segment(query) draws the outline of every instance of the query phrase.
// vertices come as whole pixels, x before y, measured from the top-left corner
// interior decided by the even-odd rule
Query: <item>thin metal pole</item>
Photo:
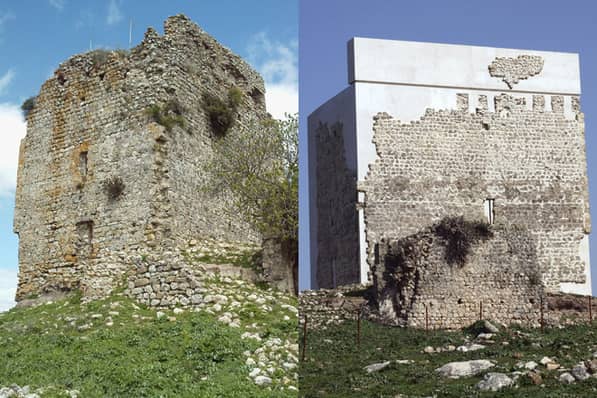
[[[543,300],[543,296],[541,296],[540,299],[540,320],[541,330],[543,333],[544,329],[544,309]]]
[[[361,322],[360,311],[361,310],[357,311],[357,347],[360,348],[361,334]]]
[[[483,304],[481,300],[479,304],[479,309],[480,307],[479,316],[479,320],[483,320]]]
[[[589,295],[588,298],[589,316],[589,323],[592,323],[592,296]]]
[[[302,361],[306,360],[305,359],[306,354],[307,336],[307,315],[304,316],[303,334],[303,338],[302,357]]]
[[[428,333],[429,330],[429,319],[428,308],[427,304],[423,304],[425,305],[425,328]]]

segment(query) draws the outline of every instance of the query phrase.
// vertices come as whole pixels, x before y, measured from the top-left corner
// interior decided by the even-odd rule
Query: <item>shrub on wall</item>
[[[176,125],[184,128],[185,122],[183,115],[185,111],[182,105],[178,101],[173,99],[161,106],[156,104],[151,105],[150,107],[146,109],[146,114],[155,122],[163,126],[169,131]]]
[[[110,53],[114,53],[121,57],[126,57],[129,53],[129,51],[125,49],[105,50],[107,49],[97,49],[89,52],[90,57],[94,68],[99,68],[107,63],[109,59]]]
[[[450,264],[456,264],[463,266],[471,249],[471,246],[478,241],[485,240],[493,236],[493,232],[490,229],[489,224],[479,221],[470,221],[466,220],[461,216],[457,217],[444,217],[439,223],[435,225],[434,231],[436,235],[444,239],[446,243],[446,250],[445,255],[446,261]]]
[[[90,52],[91,60],[93,64],[93,66],[97,68],[107,63],[109,57],[110,51],[109,51],[102,49],[98,49]]]
[[[30,112],[34,109],[36,101],[36,96],[32,96],[25,100],[21,106],[21,110],[22,112],[24,117],[27,118]]]
[[[121,177],[115,176],[111,176],[105,181],[103,185],[104,191],[110,200],[118,200],[123,194],[125,189],[125,185]]]
[[[224,137],[233,124],[235,120],[238,108],[242,101],[243,94],[241,90],[235,87],[229,89],[227,96],[227,102],[210,93],[203,94],[203,106],[208,116],[215,136],[218,137]]]

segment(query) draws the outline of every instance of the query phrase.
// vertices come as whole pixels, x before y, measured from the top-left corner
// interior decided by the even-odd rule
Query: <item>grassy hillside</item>
[[[206,293],[217,294],[217,302],[208,303],[193,310],[154,310],[137,304],[122,294],[115,294],[106,299],[83,304],[76,295],[65,300],[0,314],[0,387],[15,384],[40,391],[42,397],[68,397],[68,390],[76,390],[81,397],[296,397],[297,333],[296,300],[281,293],[261,289],[241,281],[213,278],[206,286]],[[262,385],[256,385],[256,372],[272,380]],[[229,318],[235,319],[231,327]]]
[[[340,325],[333,325],[324,330],[308,331],[306,357],[300,368],[300,397],[459,397],[597,397],[597,377],[567,385],[558,380],[563,368],[569,370],[580,361],[592,359],[597,349],[597,324],[572,326],[548,329],[543,333],[539,330],[514,329],[501,331],[488,342],[476,340],[487,348],[469,352],[461,352],[453,349],[476,339],[477,333],[438,331],[428,332],[419,330],[390,327],[363,321],[360,347],[356,345],[357,323],[348,321]],[[516,371],[522,372],[514,387],[505,388],[497,392],[482,392],[476,386],[482,375],[453,380],[438,375],[434,370],[449,362],[472,359],[489,359],[497,365],[489,371],[506,373],[511,376]],[[535,384],[517,364],[535,360],[538,364],[537,371],[541,376],[541,383]],[[391,361],[387,367],[377,372],[367,373],[363,368],[369,364]],[[560,365],[560,369],[550,370],[538,362],[545,356],[552,358]],[[442,348],[441,352],[425,353],[425,347]]]

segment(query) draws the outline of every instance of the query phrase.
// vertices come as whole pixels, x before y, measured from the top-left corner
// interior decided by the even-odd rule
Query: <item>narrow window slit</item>
[[[82,151],[79,155],[79,170],[82,177],[83,177],[87,176],[88,170],[88,152],[86,151]]]
[[[486,218],[488,224],[494,224],[495,215],[494,206],[494,202],[495,200],[491,198],[488,198],[484,200],[484,210]]]

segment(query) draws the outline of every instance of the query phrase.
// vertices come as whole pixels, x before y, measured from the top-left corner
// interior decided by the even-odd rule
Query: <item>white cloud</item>
[[[6,311],[15,305],[14,297],[15,298],[17,283],[17,269],[10,269],[0,268],[0,312]]]
[[[15,17],[13,13],[7,12],[8,13],[1,14],[0,17],[0,28],[1,28],[3,24],[10,20],[15,19]]]
[[[120,7],[120,1],[114,0],[110,0],[110,2],[108,8],[107,23],[110,25],[115,24],[119,22],[123,19],[123,16]]]
[[[14,71],[10,68],[4,75],[0,77],[0,95],[2,95],[5,91],[8,86],[12,81],[14,77]]]
[[[50,5],[60,11],[63,10],[64,6],[65,6],[66,0],[49,0]]]
[[[286,44],[270,40],[268,36],[263,32],[255,35],[250,41],[248,48],[249,60],[264,77],[266,89],[266,104],[268,112],[276,118],[283,118],[285,113],[292,114],[298,112],[298,55],[297,57],[298,46],[296,40]]]
[[[23,119],[22,114],[18,106],[10,104],[0,104],[0,138],[3,142],[0,146],[0,197],[10,197],[14,195],[16,184],[16,177],[20,140],[25,136],[26,130],[26,124]]]

